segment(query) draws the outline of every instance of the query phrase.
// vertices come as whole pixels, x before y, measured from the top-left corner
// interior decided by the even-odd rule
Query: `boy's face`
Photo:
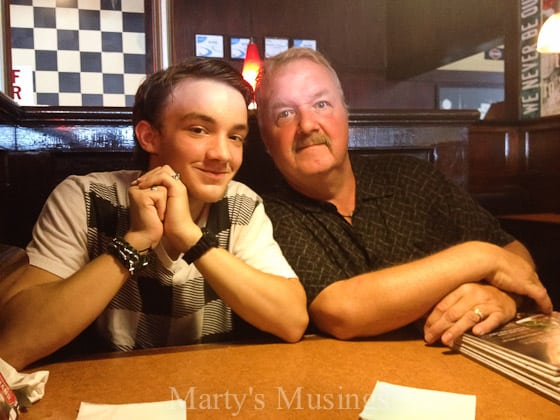
[[[159,133],[152,152],[151,167],[167,164],[181,174],[181,179],[187,188],[190,201],[215,202],[223,197],[227,186],[238,170],[242,162],[244,140],[248,133],[247,106],[241,93],[224,83],[206,79],[185,79],[176,86],[166,104],[162,114]]]

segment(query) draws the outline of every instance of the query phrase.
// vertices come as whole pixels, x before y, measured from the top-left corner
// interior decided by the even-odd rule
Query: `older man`
[[[293,48],[265,61],[257,86],[258,121],[263,141],[285,181],[284,187],[265,198],[265,206],[274,226],[274,235],[307,291],[311,321],[322,331],[342,339],[377,335],[425,318],[424,338],[429,344],[439,340],[448,345],[464,332],[471,329],[476,335],[485,333],[514,318],[521,295],[531,297],[544,313],[553,310],[550,298],[538,278],[531,258],[525,247],[501,229],[497,221],[479,206],[463,191],[449,182],[428,163],[409,157],[350,158],[348,151],[348,114],[341,85],[333,68],[319,52],[302,48]]]

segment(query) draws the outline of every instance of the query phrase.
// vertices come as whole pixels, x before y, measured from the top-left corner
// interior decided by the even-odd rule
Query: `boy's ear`
[[[152,124],[145,120],[141,120],[134,128],[136,137],[140,145],[143,150],[149,153],[157,153],[159,149],[159,142],[160,136],[159,132]]]

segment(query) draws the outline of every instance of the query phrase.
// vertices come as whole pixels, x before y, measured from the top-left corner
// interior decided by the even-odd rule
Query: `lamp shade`
[[[538,37],[537,46],[537,51],[541,53],[560,53],[560,13],[555,13],[546,20],[543,25],[541,29]]]
[[[242,70],[243,77],[254,89],[256,85],[256,79],[260,70],[261,62],[258,49],[256,44],[251,41],[247,47],[246,54]]]

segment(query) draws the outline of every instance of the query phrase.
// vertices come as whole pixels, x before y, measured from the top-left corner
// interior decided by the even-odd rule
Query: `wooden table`
[[[81,401],[100,403],[125,403],[155,401],[183,398],[187,402],[187,419],[261,418],[273,419],[357,419],[377,380],[408,386],[476,395],[476,419],[560,419],[560,406],[549,400],[447,348],[426,346],[422,340],[393,335],[371,340],[347,342],[311,336],[296,344],[279,343],[200,345],[135,352],[92,359],[62,362],[37,367],[51,371],[45,396],[20,417],[24,420],[39,419],[75,419]]]

